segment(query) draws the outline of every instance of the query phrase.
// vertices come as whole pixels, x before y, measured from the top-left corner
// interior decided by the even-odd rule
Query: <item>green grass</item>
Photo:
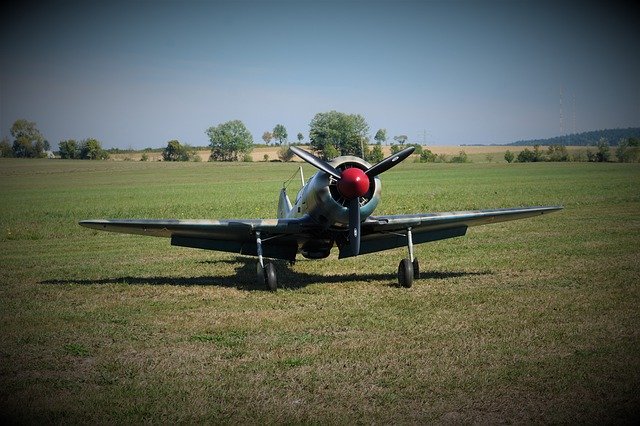
[[[395,272],[405,248],[338,261],[336,253],[324,261],[299,260],[293,267],[278,262],[279,281],[286,287],[274,294],[257,289],[253,283],[255,260],[234,255],[172,247],[168,240],[98,232],[77,226],[78,220],[96,218],[274,218],[278,189],[296,167],[285,164],[158,163],[0,160],[0,416],[14,422],[31,423],[431,423],[607,423],[636,420],[640,401],[640,166],[632,164],[416,164],[408,162],[383,175],[383,200],[376,213],[387,214],[533,205],[563,204],[566,209],[553,215],[469,229],[466,237],[416,246],[424,277],[409,290],[397,287]]]

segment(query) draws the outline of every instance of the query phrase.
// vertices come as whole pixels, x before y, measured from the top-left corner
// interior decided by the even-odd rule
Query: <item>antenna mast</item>
[[[573,132],[575,135],[577,131],[576,124],[576,118],[575,99],[575,93],[573,93],[573,97],[572,101],[573,105]]]
[[[421,130],[423,131],[418,132],[418,141],[421,143],[419,144],[424,146],[427,145],[427,133],[426,129]]]
[[[559,123],[560,127],[559,128],[560,132],[560,136],[563,136],[565,133],[565,127],[563,113],[563,97],[562,86],[560,87],[559,98]]]

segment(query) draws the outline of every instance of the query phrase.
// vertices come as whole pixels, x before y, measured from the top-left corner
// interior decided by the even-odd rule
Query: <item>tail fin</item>
[[[286,188],[282,188],[280,192],[278,207],[277,218],[286,218],[289,214],[292,209],[292,205],[290,200],[286,192]]]

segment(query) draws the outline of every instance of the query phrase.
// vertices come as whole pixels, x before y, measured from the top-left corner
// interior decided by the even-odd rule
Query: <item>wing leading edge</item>
[[[270,241],[263,248],[265,257],[294,260],[298,247],[298,240],[308,238],[307,234],[308,224],[304,219],[274,219],[202,220],[111,219],[107,220],[85,220],[78,222],[82,226],[94,229],[121,233],[171,238],[171,245],[222,251],[250,255],[257,255],[255,232],[261,232],[263,241]]]
[[[297,219],[276,219],[184,220],[129,219],[83,220],[79,224],[85,227],[103,231],[171,238],[171,245],[236,253],[257,256],[256,239],[256,232],[260,232],[263,243],[263,253],[265,257],[289,260],[294,260],[301,244],[314,238],[314,233],[319,226],[307,218]],[[559,206],[530,207],[401,215],[371,216],[361,224],[361,240],[360,255],[406,246],[407,242],[406,231],[411,227],[414,244],[418,244],[465,235],[468,227],[524,218],[550,213],[563,208]],[[351,257],[348,246],[340,246],[339,258]]]
[[[406,230],[411,228],[414,244],[456,237],[465,235],[468,227],[508,221],[542,215],[561,210],[562,206],[538,206],[530,207],[448,212],[402,215],[377,216],[368,218],[362,225],[362,236],[360,254],[372,253],[399,247],[407,246]],[[340,258],[349,257],[348,250],[340,250]]]

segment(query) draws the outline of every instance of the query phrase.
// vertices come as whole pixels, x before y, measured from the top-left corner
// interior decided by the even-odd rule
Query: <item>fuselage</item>
[[[318,232],[314,239],[300,249],[303,256],[311,258],[322,258],[328,256],[330,250],[334,243],[341,238],[348,228],[349,220],[348,202],[337,189],[336,180],[324,172],[320,171],[313,175],[299,191],[293,204],[289,201],[285,189],[281,192],[278,210],[278,218],[307,218],[321,226],[322,231]],[[380,200],[381,186],[380,180],[377,176],[369,181],[369,188],[366,194],[360,198],[360,214],[362,222],[372,215]],[[362,170],[366,170],[371,167],[369,163],[357,157],[351,156],[341,156],[332,160],[329,164],[341,171],[351,167],[356,167]]]

